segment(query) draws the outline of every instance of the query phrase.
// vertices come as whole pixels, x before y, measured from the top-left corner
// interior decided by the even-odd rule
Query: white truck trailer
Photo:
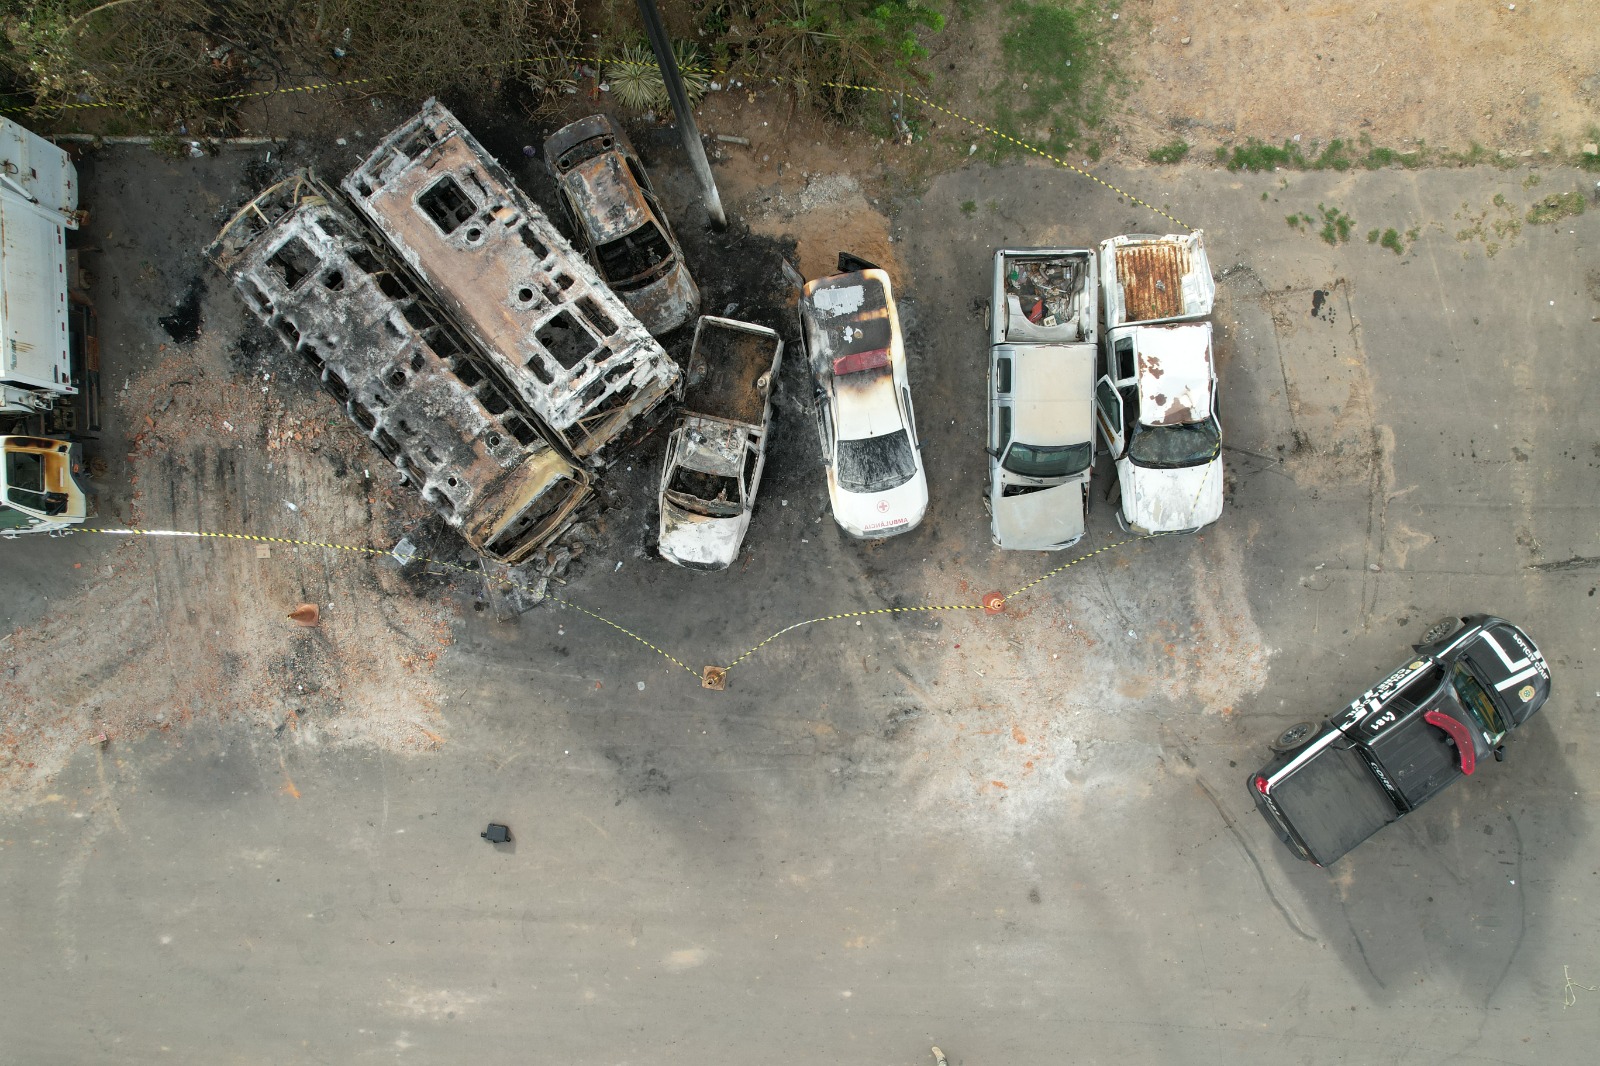
[[[76,478],[82,467],[81,443],[99,432],[98,359],[92,306],[74,284],[76,258],[67,248],[66,231],[79,225],[77,173],[68,153],[7,119],[0,118],[0,345],[0,536],[26,532],[55,532],[84,521],[89,500]]]

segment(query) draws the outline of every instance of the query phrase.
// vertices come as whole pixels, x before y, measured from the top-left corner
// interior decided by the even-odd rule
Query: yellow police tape
[[[913,612],[986,611],[996,614],[1009,602],[1075,565],[1123,545],[1160,536],[1155,534],[1130,537],[1098,548],[1058,566],[1007,595],[991,597],[984,603],[890,607],[844,612],[803,620],[782,628],[750,648],[724,667],[710,667],[708,672],[724,675],[779,638],[804,627],[824,622]],[[138,537],[162,537],[274,544],[328,549],[372,556],[393,556],[392,552],[372,547],[302,539],[226,532],[103,528],[80,526],[61,531],[59,535],[92,534]],[[703,683],[707,677],[672,654],[630,629],[573,601],[547,592],[544,597],[564,608],[573,609],[622,633],[658,654]],[[508,587],[533,592],[532,588],[498,575],[490,575],[461,564],[417,555],[414,560],[492,580]]]
[[[897,96],[914,101],[1027,151],[1090,180],[1174,223],[1179,228],[1192,229],[1189,225],[1170,213],[1082,168],[1027,142],[922,96],[901,90],[869,85],[825,81],[817,83],[827,87]],[[199,102],[223,103],[282,94],[309,92],[374,83],[385,79],[359,78],[322,82],[309,85],[261,90],[211,97]],[[556,60],[613,66],[628,65],[586,56],[547,56],[528,60],[525,65]],[[106,102],[75,102],[51,105],[44,109],[58,111],[95,109],[122,106]],[[682,69],[726,77],[727,71],[714,68],[686,67]],[[0,107],[0,114],[31,110],[26,106]],[[794,79],[752,74],[752,78],[769,80],[775,83]]]

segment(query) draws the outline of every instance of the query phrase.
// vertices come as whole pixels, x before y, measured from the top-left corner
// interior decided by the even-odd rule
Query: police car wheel
[[[1420,643],[1424,645],[1431,644],[1444,639],[1460,629],[1462,624],[1460,618],[1448,617],[1438,621],[1425,632]]]
[[[1295,750],[1303,746],[1311,738],[1315,731],[1315,725],[1310,722],[1301,722],[1293,725],[1284,730],[1269,746],[1275,753],[1284,754]]]

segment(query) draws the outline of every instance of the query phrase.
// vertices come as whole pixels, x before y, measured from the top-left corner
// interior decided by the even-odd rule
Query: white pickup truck
[[[1100,266],[1105,305],[1105,332],[1095,402],[1100,431],[1115,463],[1121,497],[1118,522],[1136,534],[1190,533],[1219,519],[1223,505],[1224,487],[1211,321],[1215,287],[1199,230],[1189,234],[1116,236],[1102,243]]]
[[[766,443],[772,419],[771,394],[781,362],[783,343],[771,328],[721,317],[703,316],[698,320],[690,358],[684,411],[669,438],[660,488],[659,552],[666,560],[687,568],[708,571],[724,570],[736,559],[749,524],[764,465]]]
[[[1099,299],[1095,253],[1085,248],[1001,249],[995,253],[989,318],[988,403],[989,481],[986,498],[994,543],[1003,549],[1054,550],[1070,546],[1083,537],[1094,452],[1093,396]]]

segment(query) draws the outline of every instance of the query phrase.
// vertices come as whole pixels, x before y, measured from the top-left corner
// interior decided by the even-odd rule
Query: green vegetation
[[[1160,146],[1151,150],[1148,157],[1150,162],[1157,164],[1175,164],[1180,162],[1186,157],[1192,146],[1187,142],[1181,139],[1177,139],[1167,144]]]
[[[1588,152],[1580,151],[1577,155],[1576,162],[1579,167],[1587,171],[1600,171],[1600,152]],[[1587,131],[1588,143],[1600,145],[1600,126],[1590,125]]]
[[[443,93],[489,101],[506,92],[529,113],[558,104],[579,81],[578,62],[596,63],[621,104],[638,110],[666,107],[665,92],[632,3],[615,0],[583,5],[571,0],[237,0],[0,0],[0,89],[13,88],[14,105],[42,114],[88,103],[108,108],[95,119],[104,128],[133,125],[201,137],[233,131],[239,96],[332,81],[362,94],[388,90],[413,99]],[[926,0],[663,0],[664,13],[676,32],[675,50],[691,97],[705,93],[713,77],[777,79],[804,105],[823,106],[837,115],[883,108],[886,97],[849,88],[861,84],[901,91],[927,84],[925,36],[943,30],[946,16]],[[907,114],[896,132],[915,128],[918,119]]]
[[[977,207],[976,201],[968,200],[962,203],[960,208],[963,214],[970,217],[975,214]]]
[[[1585,201],[1581,192],[1573,191],[1568,193],[1551,195],[1529,207],[1525,217],[1527,222],[1534,225],[1554,223],[1566,218],[1581,215],[1585,209]]]
[[[1232,171],[1260,172],[1284,169],[1306,171],[1332,170],[1342,172],[1357,168],[1372,170],[1393,167],[1413,169],[1436,162],[1459,162],[1464,165],[1484,160],[1459,158],[1446,154],[1436,157],[1421,145],[1416,151],[1406,152],[1374,145],[1365,133],[1356,143],[1334,138],[1325,147],[1314,141],[1304,147],[1291,140],[1285,140],[1280,147],[1252,138],[1241,145],[1221,146],[1216,151],[1216,161]]]
[[[1328,244],[1335,245],[1348,241],[1354,226],[1353,219],[1338,208],[1329,208],[1319,202],[1318,210],[1322,217],[1323,223],[1318,235]]]
[[[354,0],[232,0],[225,4],[204,0],[0,0],[0,64],[24,106],[44,113],[87,102],[104,105],[140,123],[169,131],[185,126],[193,137],[231,131],[233,104],[218,97],[331,80],[418,96],[455,89],[488,96],[510,79],[520,80],[536,94],[559,94],[569,79],[563,62],[539,62],[579,36],[576,0]]]
[[[1006,26],[1001,43],[1008,75],[1004,83],[992,88],[993,124],[1001,132],[1033,144],[1058,157],[1076,148],[1092,160],[1098,159],[1102,147],[1094,137],[1110,113],[1111,103],[1128,88],[1128,78],[1121,72],[1113,42],[1120,23],[1112,19],[1119,9],[1119,0],[1010,0],[1003,9]],[[994,163],[1021,152],[1017,146],[995,139],[988,148],[988,158]]]
[[[1402,255],[1405,250],[1398,231],[1392,227],[1385,229],[1380,242],[1381,247],[1390,249],[1397,255]]]
[[[1321,221],[1316,233],[1328,244],[1335,245],[1348,241],[1354,228],[1354,220],[1337,207],[1330,208],[1320,202],[1317,207],[1321,219],[1304,212],[1297,212],[1286,217],[1286,221],[1289,226],[1303,232],[1309,227],[1316,227]],[[1369,234],[1369,240],[1375,239]]]
[[[946,17],[922,0],[722,0],[702,4],[701,27],[718,62],[735,78],[777,78],[791,87],[802,104],[821,106],[839,116],[858,109],[863,102],[854,85],[869,85],[905,91],[930,81],[920,64],[929,54],[922,40],[924,34],[943,31]]]
[[[618,103],[635,110],[662,110],[670,108],[670,101],[661,71],[655,60],[653,50],[645,39],[622,45],[603,64],[603,72]],[[682,38],[672,41],[672,50],[684,84],[685,93],[692,102],[700,100],[710,88],[712,71],[694,43]]]

